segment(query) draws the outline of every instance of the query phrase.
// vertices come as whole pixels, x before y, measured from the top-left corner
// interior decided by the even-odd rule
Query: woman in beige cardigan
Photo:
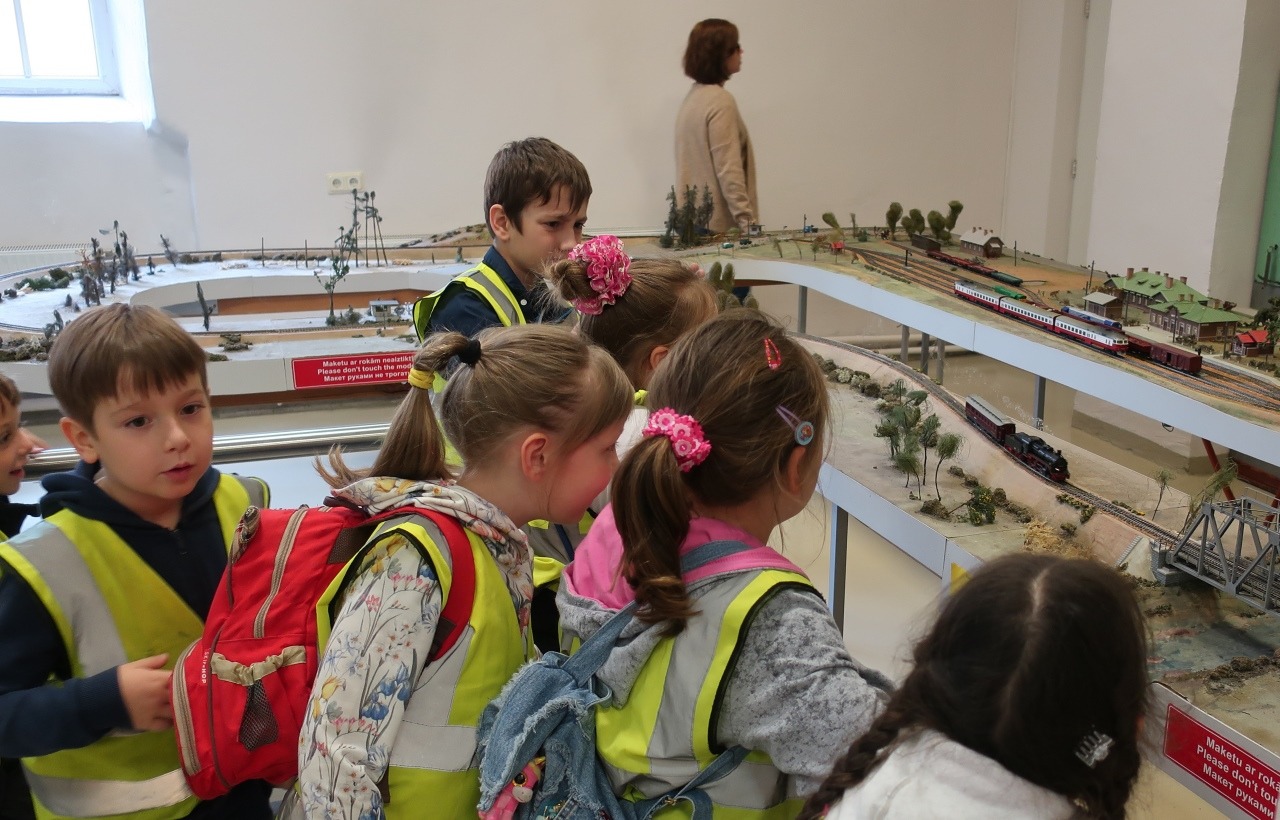
[[[704,186],[709,189],[714,206],[708,227],[712,233],[724,233],[737,226],[745,238],[759,218],[754,160],[750,139],[733,97],[723,86],[730,77],[741,69],[742,53],[737,26],[725,20],[712,18],[697,23],[691,31],[683,61],[684,73],[695,81],[683,102],[676,120],[675,138],[678,197],[691,185],[697,192],[697,201],[701,203]]]

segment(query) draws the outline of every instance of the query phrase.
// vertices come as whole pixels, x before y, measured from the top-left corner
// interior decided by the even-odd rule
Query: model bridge
[[[1180,574],[1192,576],[1270,614],[1280,614],[1280,510],[1250,498],[1240,498],[1230,501],[1204,504],[1199,514],[1173,546],[1153,546],[1153,575],[1164,584],[1178,583]]]

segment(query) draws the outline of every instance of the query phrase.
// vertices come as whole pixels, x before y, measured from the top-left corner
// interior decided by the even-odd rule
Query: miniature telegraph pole
[[[904,268],[909,268],[910,250],[908,249],[904,249]]]
[[[1091,260],[1090,266],[1089,277],[1088,282],[1086,286],[1085,295],[1088,295],[1091,291],[1091,285],[1094,272],[1094,260]]]

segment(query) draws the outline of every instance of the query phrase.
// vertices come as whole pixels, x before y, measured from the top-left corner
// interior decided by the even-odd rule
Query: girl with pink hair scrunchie
[[[650,382],[648,400],[653,409],[641,440],[625,455],[611,483],[612,503],[601,512],[563,573],[557,599],[564,648],[589,640],[614,614],[635,603],[634,613],[597,675],[618,696],[597,711],[597,750],[607,763],[612,791],[623,800],[644,800],[687,785],[717,754],[751,752],[750,761],[702,789],[717,816],[728,808],[753,816],[794,817],[839,754],[869,726],[879,712],[887,678],[854,662],[829,611],[803,571],[767,543],[777,526],[802,511],[815,490],[829,413],[827,383],[812,356],[782,328],[757,311],[735,308],[691,331],[669,353]],[[717,554],[704,564],[682,561]]]

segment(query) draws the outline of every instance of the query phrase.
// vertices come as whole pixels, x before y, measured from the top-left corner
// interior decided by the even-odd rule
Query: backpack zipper
[[[186,752],[180,755],[184,772],[193,776],[201,770],[195,743],[195,734],[184,671],[186,659],[199,642],[193,642],[179,656],[174,668],[174,696],[175,728],[177,732],[180,748]],[[203,669],[201,674],[208,674]]]
[[[280,590],[287,561],[291,553],[298,530],[301,526],[304,515],[310,510],[304,507],[296,511],[287,522],[276,557],[272,575],[270,590],[255,619],[253,632],[255,640],[265,638],[265,621],[270,607]]]

